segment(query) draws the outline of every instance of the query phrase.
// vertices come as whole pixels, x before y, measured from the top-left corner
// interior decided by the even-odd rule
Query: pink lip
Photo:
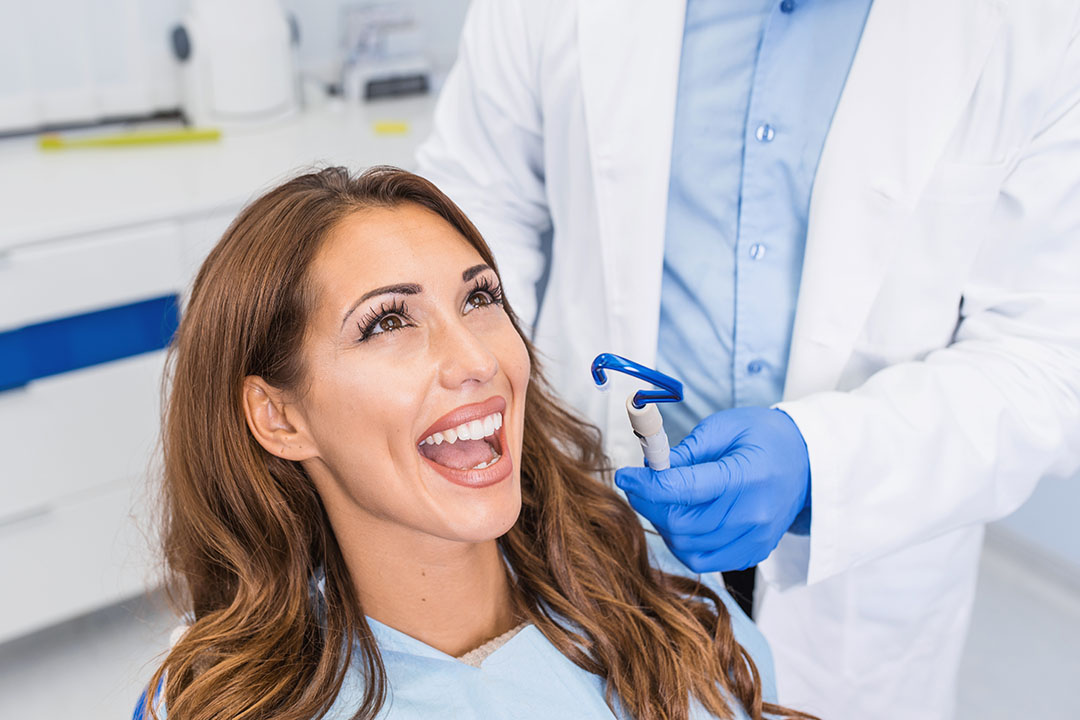
[[[461,406],[445,414],[432,424],[417,440],[418,445],[434,433],[443,431],[473,420],[478,420],[497,412],[503,412],[507,406],[504,398],[500,396],[495,396],[485,401]]]
[[[442,466],[432,461],[417,451],[423,461],[436,472],[452,483],[471,488],[481,488],[493,485],[509,477],[514,469],[506,438],[507,421],[504,417],[504,423],[497,433],[502,451],[501,457],[494,465],[478,470],[463,470]],[[498,395],[483,402],[462,406],[441,417],[425,431],[418,444],[426,437],[469,421],[479,419],[496,412],[505,412],[506,400]]]

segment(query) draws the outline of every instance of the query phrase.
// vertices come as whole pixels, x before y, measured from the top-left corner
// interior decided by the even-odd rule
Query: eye
[[[467,313],[475,309],[488,307],[494,305],[502,306],[503,302],[503,297],[501,287],[497,282],[485,277],[477,280],[467,298],[465,304],[464,312]]]
[[[494,299],[485,291],[474,291],[469,296],[466,302],[466,307],[470,309],[485,307],[494,303]]]
[[[391,315],[386,315],[379,319],[375,325],[368,334],[377,334],[383,332],[387,332],[400,329],[406,325],[401,317],[395,314]]]
[[[359,342],[365,341],[376,335],[385,335],[405,328],[410,326],[407,309],[404,302],[381,306],[378,310],[372,311],[357,323],[361,335]]]

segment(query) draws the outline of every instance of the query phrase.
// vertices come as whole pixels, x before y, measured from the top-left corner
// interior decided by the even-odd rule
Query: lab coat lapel
[[[904,241],[903,228],[960,118],[994,42],[1001,19],[998,0],[875,0],[825,143],[812,192],[807,242],[784,396],[791,400],[815,391],[834,389],[863,327],[896,247]]]
[[[608,311],[614,317],[611,349],[650,364],[655,357],[671,150],[685,7],[685,0],[659,2],[614,0],[591,0],[579,4],[578,35],[582,81],[591,164],[598,209],[599,235],[604,261],[604,285]]]

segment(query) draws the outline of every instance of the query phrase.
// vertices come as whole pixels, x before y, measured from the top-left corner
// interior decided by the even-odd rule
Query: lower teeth
[[[492,465],[502,457],[499,454],[494,457],[486,462],[477,465],[472,468],[474,470],[484,469]]]

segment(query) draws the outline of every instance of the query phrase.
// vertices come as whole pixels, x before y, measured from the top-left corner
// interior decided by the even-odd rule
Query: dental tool
[[[608,379],[605,371],[609,370],[623,373],[655,385],[661,389],[640,390],[627,397],[626,406],[633,432],[639,439],[647,465],[654,470],[664,470],[670,467],[670,450],[668,437],[663,428],[663,421],[655,403],[681,401],[683,397],[682,383],[671,377],[618,355],[610,353],[602,353],[593,360],[591,371],[594,382],[602,390],[607,389]]]

